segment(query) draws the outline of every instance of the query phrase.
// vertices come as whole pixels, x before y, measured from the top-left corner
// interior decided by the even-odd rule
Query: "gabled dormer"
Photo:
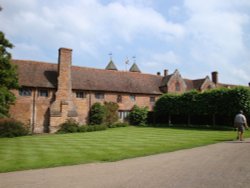
[[[181,76],[181,75],[178,70],[174,70],[176,71],[174,73],[169,75],[165,75],[162,80],[162,83],[160,87],[161,91],[165,93],[182,93],[186,91],[187,90],[187,86],[184,80]]]
[[[213,81],[210,80],[209,76],[206,76],[204,80],[199,89],[201,91],[202,91],[215,88],[216,87]]]

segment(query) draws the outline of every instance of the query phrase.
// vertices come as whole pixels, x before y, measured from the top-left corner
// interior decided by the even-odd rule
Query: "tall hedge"
[[[215,119],[216,115],[223,116],[234,116],[239,110],[243,110],[246,115],[250,116],[250,88],[244,87],[237,87],[232,89],[226,89],[226,88],[210,90],[202,93],[196,91],[192,91],[185,93],[181,95],[167,94],[163,95],[156,103],[154,110],[157,117],[164,117],[169,119],[172,115],[178,115],[182,114],[187,116],[190,123],[190,116],[195,115],[210,115],[213,119],[213,124],[215,124]]]

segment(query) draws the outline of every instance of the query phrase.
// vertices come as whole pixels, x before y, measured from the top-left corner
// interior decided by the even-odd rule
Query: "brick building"
[[[73,118],[83,124],[87,123],[89,110],[92,105],[96,102],[110,101],[115,102],[119,105],[119,115],[121,120],[125,117],[134,105],[143,106],[148,106],[152,111],[155,101],[164,93],[182,93],[194,89],[202,91],[220,86],[230,86],[218,83],[218,72],[212,72],[212,80],[207,76],[201,79],[193,80],[183,78],[177,69],[172,75],[165,69],[163,76],[158,73],[155,75],[141,73],[136,64],[132,65],[129,71],[118,71],[114,63],[111,60],[105,69],[100,69],[72,66],[72,49],[60,48],[59,51],[58,64],[54,64],[42,62],[21,60],[12,60],[12,63],[17,65],[18,69],[19,83],[21,89],[13,91],[16,96],[16,100],[15,105],[11,106],[10,113],[12,117],[31,126],[31,131],[35,133],[50,132],[54,132],[58,129],[58,125],[69,118]]]

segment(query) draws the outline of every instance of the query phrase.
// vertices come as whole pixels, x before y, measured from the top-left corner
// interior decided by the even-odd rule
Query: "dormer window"
[[[175,85],[175,89],[178,93],[180,90],[180,83],[178,82],[177,81]]]

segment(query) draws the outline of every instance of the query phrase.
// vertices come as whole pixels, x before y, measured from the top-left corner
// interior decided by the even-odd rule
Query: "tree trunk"
[[[171,125],[171,115],[169,113],[168,118],[168,125]]]
[[[216,124],[216,115],[214,113],[212,116],[212,121],[213,119],[212,125],[215,126]]]
[[[188,127],[191,123],[191,117],[189,113],[188,116]]]

